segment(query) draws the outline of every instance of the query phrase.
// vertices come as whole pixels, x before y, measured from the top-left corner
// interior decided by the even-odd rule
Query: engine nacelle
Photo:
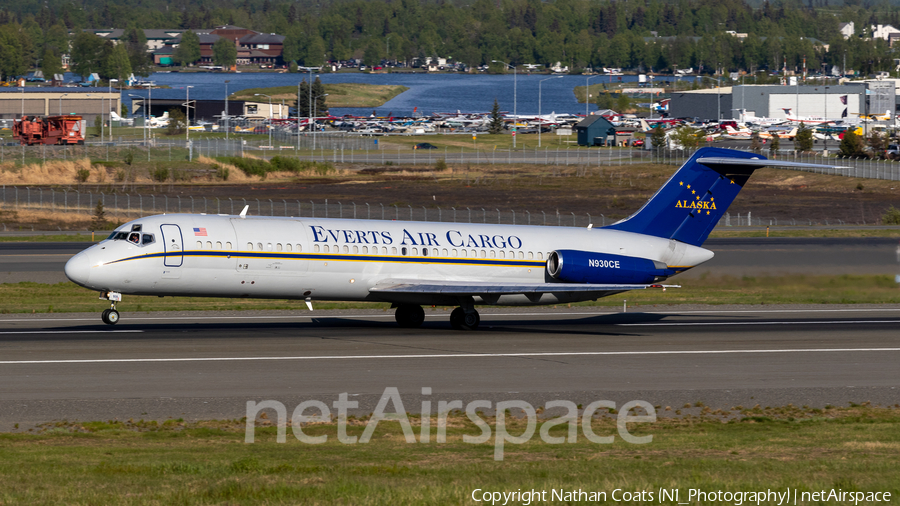
[[[564,282],[602,284],[635,283],[642,284],[658,282],[676,273],[663,263],[641,258],[627,256],[576,250],[555,250],[549,256],[547,262],[547,271],[550,276]]]

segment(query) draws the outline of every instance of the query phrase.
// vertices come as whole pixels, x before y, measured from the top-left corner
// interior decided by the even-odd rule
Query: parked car
[[[896,159],[900,159],[900,144],[890,144],[885,152],[885,158],[893,160]]]
[[[419,143],[414,146],[414,149],[438,149],[437,147],[431,144],[426,142],[427,143]]]

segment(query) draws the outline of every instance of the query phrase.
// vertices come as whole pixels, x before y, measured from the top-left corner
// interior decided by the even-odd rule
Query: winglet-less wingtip
[[[249,205],[245,205],[245,206],[239,215],[240,217],[245,218],[249,209]]]

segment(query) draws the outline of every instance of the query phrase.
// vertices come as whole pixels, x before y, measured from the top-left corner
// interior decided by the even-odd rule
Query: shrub
[[[892,204],[892,206],[888,208],[882,216],[882,223],[886,225],[900,225],[900,209],[895,208]]]
[[[124,157],[124,163],[129,166],[132,165],[134,158],[134,154],[133,150],[128,150],[130,151],[127,151]]]
[[[126,177],[126,173],[125,171],[120,169],[116,173],[116,174],[115,178],[117,182],[121,182],[125,181]]]
[[[229,168],[215,164],[214,167],[216,171],[216,177],[223,181],[227,181],[230,173]]]
[[[442,172],[448,170],[448,167],[446,162],[444,158],[440,158],[436,161],[435,165],[435,169],[436,171],[440,171]]]
[[[168,168],[164,167],[159,167],[151,171],[151,177],[154,181],[159,182],[165,182],[169,176],[169,172]]]
[[[90,173],[89,169],[84,169],[84,168],[76,171],[76,178],[78,182],[83,183],[87,181],[90,175]]]

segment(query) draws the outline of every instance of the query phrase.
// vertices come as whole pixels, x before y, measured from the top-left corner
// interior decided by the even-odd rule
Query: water
[[[585,104],[576,101],[573,88],[584,85],[588,76],[511,75],[427,74],[421,73],[413,74],[313,73],[313,80],[318,75],[324,83],[358,83],[406,86],[410,89],[374,110],[376,116],[413,116],[415,107],[418,115],[429,115],[434,112],[489,112],[496,97],[502,111],[512,113],[517,107],[518,114],[531,115],[555,113],[585,114]],[[168,99],[185,98],[185,86],[193,86],[189,93],[192,99],[224,99],[226,91],[224,81],[229,80],[228,93],[250,88],[297,85],[302,79],[309,79],[309,74],[244,73],[236,74],[212,73],[155,73],[147,79],[159,85],[168,85],[173,89],[153,89],[153,98]],[[636,82],[638,76],[590,76],[592,85],[603,83]],[[368,116],[374,112],[372,108],[330,108],[331,114],[337,116],[347,115]],[[122,95],[125,102],[130,105],[128,94],[147,96],[147,90],[125,90]],[[517,99],[514,104],[514,80],[517,88]],[[589,110],[596,111],[596,105],[591,104]]]

